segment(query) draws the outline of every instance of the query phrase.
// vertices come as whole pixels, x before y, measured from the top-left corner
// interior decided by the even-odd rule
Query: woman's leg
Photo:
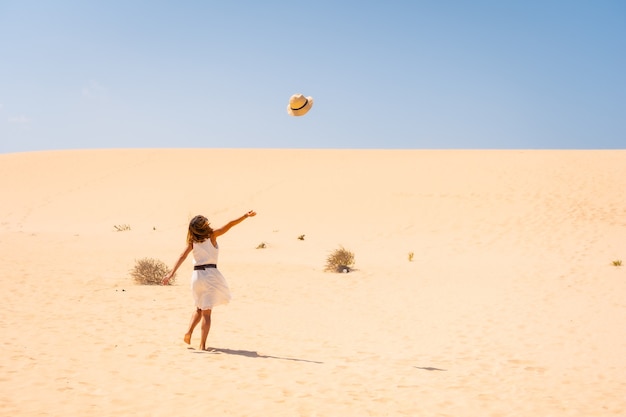
[[[195,327],[200,321],[202,317],[200,308],[197,308],[195,312],[192,315],[189,326],[188,330],[184,337],[184,342],[188,344],[190,344],[191,337]]]
[[[209,333],[211,325],[211,309],[201,310],[202,320],[201,331],[201,335],[200,350],[206,350],[206,343],[207,337]]]

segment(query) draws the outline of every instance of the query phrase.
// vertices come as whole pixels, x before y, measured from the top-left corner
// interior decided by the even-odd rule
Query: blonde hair
[[[210,226],[209,222],[207,218],[201,215],[197,215],[190,221],[189,226],[187,238],[187,243],[191,244],[194,242],[202,242],[209,238],[213,232],[213,230]]]

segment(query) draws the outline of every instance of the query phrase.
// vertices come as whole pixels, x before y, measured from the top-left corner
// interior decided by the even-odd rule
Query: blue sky
[[[0,0],[0,153],[58,149],[112,148],[347,148],[408,149],[626,149],[626,1],[593,0],[455,1],[210,1],[68,1]],[[289,96],[298,92],[315,98],[314,108],[304,117],[291,117],[285,112]]]

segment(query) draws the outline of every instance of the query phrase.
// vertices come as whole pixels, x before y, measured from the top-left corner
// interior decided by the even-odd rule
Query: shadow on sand
[[[241,350],[222,348],[209,348],[205,351],[194,350],[194,353],[220,354],[224,354],[242,356],[252,358],[274,359],[292,361],[312,363],[319,364],[323,364],[323,362],[309,360],[296,358],[282,357],[267,355],[261,355],[255,351]]]
[[[421,367],[415,366],[416,369],[424,370],[429,371],[446,371],[446,369],[442,369],[433,367]]]

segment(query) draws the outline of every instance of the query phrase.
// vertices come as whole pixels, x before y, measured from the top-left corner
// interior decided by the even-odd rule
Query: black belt
[[[194,270],[204,270],[208,268],[217,268],[217,265],[215,264],[204,264],[202,265],[196,265],[194,266]]]

